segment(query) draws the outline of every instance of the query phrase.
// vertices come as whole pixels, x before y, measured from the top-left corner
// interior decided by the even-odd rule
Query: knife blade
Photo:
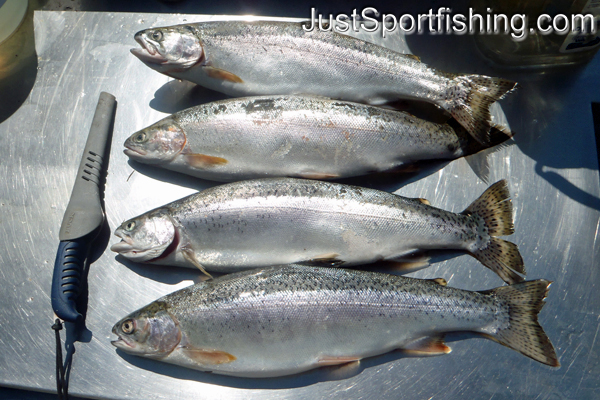
[[[51,300],[53,309],[57,317],[65,321],[75,322],[83,317],[76,309],[76,301],[80,293],[84,269],[92,243],[101,230],[105,220],[105,216],[102,201],[104,181],[106,174],[106,164],[105,160],[108,156],[107,150],[110,140],[116,105],[116,100],[114,96],[103,91],[100,95],[69,202],[65,212],[59,233],[59,245],[55,261],[51,292]]]

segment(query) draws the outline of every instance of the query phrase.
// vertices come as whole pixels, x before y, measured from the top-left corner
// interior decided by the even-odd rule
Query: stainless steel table
[[[493,181],[508,178],[515,208],[516,234],[509,238],[520,246],[530,279],[545,278],[554,281],[540,320],[556,348],[563,366],[559,369],[549,368],[488,340],[472,339],[449,342],[454,352],[444,357],[410,358],[395,353],[363,361],[358,375],[341,378],[328,368],[286,378],[254,380],[213,375],[117,353],[112,345],[111,327],[119,318],[158,297],[199,280],[198,271],[137,265],[118,259],[105,246],[118,240],[106,232],[98,248],[99,258],[90,268],[86,332],[76,345],[69,392],[84,397],[128,399],[257,398],[396,398],[583,399],[600,397],[599,319],[600,315],[599,272],[600,185],[590,103],[600,100],[600,57],[578,68],[542,73],[497,71],[477,58],[467,37],[381,37],[376,34],[361,36],[395,49],[419,54],[426,63],[446,71],[500,75],[520,81],[521,89],[500,103],[512,129],[517,133],[514,143],[486,156],[490,166],[488,184],[470,166],[481,164],[483,154],[457,161],[415,177],[386,179],[359,179],[354,182],[393,191],[406,196],[428,198],[433,205],[460,212]],[[131,34],[146,27],[212,19],[229,19],[224,16],[35,12],[35,40],[38,63],[37,79],[25,103],[0,126],[0,274],[2,278],[0,333],[0,385],[48,392],[55,391],[53,319],[49,298],[52,269],[58,241],[58,232],[99,93],[105,90],[117,96],[118,104],[106,192],[106,210],[111,231],[127,218],[214,184],[128,163],[121,144],[132,133],[169,113],[223,96],[184,82],[174,81],[147,68],[128,52],[136,45]],[[499,286],[503,282],[469,256],[451,257],[410,275],[418,277],[444,277],[450,286],[478,290]]]

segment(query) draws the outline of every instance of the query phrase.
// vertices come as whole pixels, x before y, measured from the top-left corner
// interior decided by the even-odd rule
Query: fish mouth
[[[167,61],[164,57],[157,53],[156,55],[152,55],[149,51],[145,49],[134,48],[130,50],[130,52],[141,60],[141,61],[151,63],[158,64],[162,64],[166,62]]]
[[[115,340],[111,341],[111,344],[120,349],[127,350],[133,349],[134,347],[133,345],[129,343],[119,334],[117,330],[117,325],[119,324],[115,324],[112,329],[112,333],[116,335],[117,336],[117,340]]]
[[[128,252],[134,249],[133,240],[131,237],[121,234],[120,229],[114,234],[121,239],[121,241],[112,245],[110,249],[115,252],[120,253],[124,252]],[[116,333],[113,328],[113,333],[117,334]]]
[[[146,259],[146,255],[150,250],[142,250],[138,249],[131,243],[130,243],[123,238],[120,242],[116,243],[111,246],[110,250],[128,258],[133,260],[138,259]]]
[[[142,156],[142,157],[147,155],[147,151],[140,149],[128,146],[124,146],[127,148],[123,150],[124,154],[125,154],[130,157],[137,157]]]
[[[130,243],[126,242],[123,238],[121,241],[112,245],[110,249],[111,251],[116,252],[120,254],[128,253],[132,253],[136,254],[137,253],[133,250],[134,246]]]
[[[173,252],[177,248],[179,241],[177,240],[173,240],[168,244],[159,247],[147,249],[141,249],[135,246],[132,238],[117,232],[116,236],[120,237],[121,241],[112,245],[110,250],[119,254],[135,262],[153,262],[165,258]]]
[[[156,46],[144,39],[143,35],[136,35],[135,40],[140,44],[141,48],[134,48],[130,50],[130,52],[144,62],[159,64],[162,64],[168,61],[166,58],[161,55]]]
[[[111,344],[116,347],[125,351],[130,351],[134,349],[134,346],[130,344],[126,341],[120,337],[117,338],[119,339],[111,341]]]
[[[146,250],[142,250],[138,249],[134,246],[133,239],[127,236],[122,236],[117,233],[116,235],[121,238],[121,241],[112,245],[110,250],[124,256],[128,258],[138,258],[146,253]]]

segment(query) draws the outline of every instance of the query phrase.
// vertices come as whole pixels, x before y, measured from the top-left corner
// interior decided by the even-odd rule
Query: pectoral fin
[[[195,168],[208,168],[220,165],[223,165],[228,163],[227,159],[219,157],[206,155],[202,154],[184,154],[187,163],[191,166]]]
[[[200,269],[200,271],[207,275],[208,277],[212,278],[212,277],[197,260],[194,253],[191,249],[187,248],[183,248],[182,250],[182,254],[185,259]]]
[[[430,265],[431,257],[424,255],[419,256],[408,258],[399,259],[391,260],[387,260],[383,262],[390,270],[402,273],[406,273],[415,271],[426,267]]]
[[[184,354],[191,359],[201,365],[213,365],[229,363],[235,361],[236,357],[226,352],[217,350],[211,350],[193,347],[188,345],[189,346],[182,346],[181,349]]]
[[[208,76],[217,79],[230,82],[239,83],[243,83],[243,80],[241,78],[234,74],[225,70],[208,66],[204,66],[204,70]]]
[[[405,352],[411,355],[418,356],[433,356],[447,354],[451,352],[451,348],[445,344],[443,337],[439,336],[435,336],[433,337],[429,337],[412,343],[408,346],[402,349]]]

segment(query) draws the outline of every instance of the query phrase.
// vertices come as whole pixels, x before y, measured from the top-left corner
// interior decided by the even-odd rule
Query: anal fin
[[[357,375],[361,370],[361,360],[357,360],[342,364],[337,364],[330,367],[326,367],[325,374],[328,380],[341,380],[350,378]]]
[[[406,347],[401,349],[406,353],[410,355],[419,356],[433,356],[447,354],[451,352],[451,348],[445,344],[444,340],[442,336],[432,336],[417,341],[412,343]]]
[[[431,257],[424,255],[408,258],[400,258],[392,260],[386,260],[383,262],[390,270],[398,272],[405,273],[412,272],[426,267],[430,265]]]

